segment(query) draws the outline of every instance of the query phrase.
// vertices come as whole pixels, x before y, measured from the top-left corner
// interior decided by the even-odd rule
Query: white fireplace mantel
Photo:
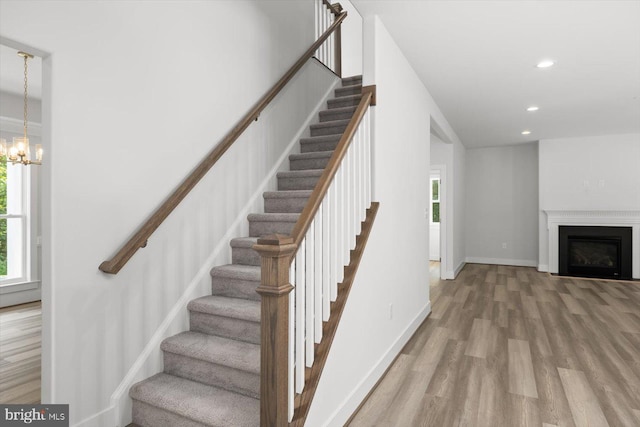
[[[572,226],[623,226],[632,227],[632,277],[635,279],[640,279],[640,211],[615,211],[595,210],[589,211],[567,210],[545,210],[547,217],[547,222],[549,249],[549,263],[548,268],[550,273],[558,273],[559,267],[559,226],[563,225]]]

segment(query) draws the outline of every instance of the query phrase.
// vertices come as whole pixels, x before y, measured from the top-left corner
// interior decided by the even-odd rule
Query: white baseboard
[[[538,264],[537,269],[541,272],[548,272],[549,270],[548,265],[540,264]]]
[[[431,311],[431,304],[429,301],[426,306],[422,309],[387,351],[347,397],[341,406],[335,410],[323,427],[340,427],[344,425],[386,371],[390,365],[429,314]]]
[[[74,426],[82,427],[87,426],[121,427],[128,425],[131,421],[131,400],[128,394],[130,387],[134,384],[157,372],[158,364],[161,368],[161,355],[160,344],[166,338],[174,334],[176,329],[184,322],[184,311],[189,301],[201,296],[197,292],[202,280],[206,280],[217,257],[229,248],[229,242],[232,238],[237,237],[242,224],[253,210],[256,203],[274,180],[276,175],[284,166],[303,134],[317,118],[318,113],[341,81],[337,80],[326,92],[324,96],[314,109],[271,170],[243,208],[225,235],[214,249],[201,268],[191,281],[179,299],[170,310],[166,318],[157,329],[112,395],[109,407]]]
[[[72,427],[114,427],[113,421],[115,406],[111,406],[106,409],[83,420],[77,423],[72,425]]]
[[[445,276],[444,279],[447,280],[454,280],[467,263],[463,259],[459,264],[455,269],[456,270],[449,270],[445,272]]]
[[[466,263],[484,264],[499,265],[514,266],[533,267],[537,267],[538,264],[537,261],[531,260],[505,259],[492,258],[474,257],[466,257]]]

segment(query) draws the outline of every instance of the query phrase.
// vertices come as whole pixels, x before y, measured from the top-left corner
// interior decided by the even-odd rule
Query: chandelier
[[[7,147],[6,139],[0,138],[0,157],[4,157],[6,161],[13,164],[34,165],[41,165],[43,153],[42,144],[35,144],[35,159],[31,159],[31,149],[27,132],[28,116],[28,59],[33,58],[33,55],[19,50],[18,55],[24,58],[24,82],[23,133],[23,137],[14,137],[12,147]]]

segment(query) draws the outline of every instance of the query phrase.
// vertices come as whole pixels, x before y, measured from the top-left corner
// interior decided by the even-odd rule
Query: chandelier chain
[[[28,57],[26,54],[24,57],[24,112],[23,110],[24,116],[24,138],[27,138],[27,120],[28,114],[27,116],[28,110],[28,68],[27,63]]]

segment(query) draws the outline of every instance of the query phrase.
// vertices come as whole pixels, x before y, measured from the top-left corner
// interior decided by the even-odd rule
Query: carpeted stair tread
[[[341,138],[342,134],[338,134],[334,135],[326,135],[309,137],[301,138],[300,141],[301,145],[316,143],[320,143],[333,142],[338,143]]]
[[[340,97],[352,95],[357,94],[361,94],[362,92],[362,85],[360,84],[352,84],[354,85],[343,86],[334,90],[335,97]]]
[[[277,222],[296,222],[300,215],[296,213],[257,213],[255,214],[249,214],[248,217],[249,221],[254,221]]]
[[[190,302],[188,306],[189,312],[189,323],[191,331],[233,339],[260,345],[260,299],[255,290],[261,282],[256,281],[250,282],[239,282],[226,278],[218,278],[212,285],[212,291],[215,286],[217,294],[199,298]],[[255,263],[249,265],[260,265],[258,256]]]
[[[228,265],[216,266],[211,271],[211,276],[213,277],[233,279],[251,281],[260,281],[261,275],[261,269],[259,266],[255,266],[231,264],[226,264]]]
[[[312,190],[284,190],[280,191],[273,191],[263,193],[265,213],[301,213],[306,203],[312,192]]]
[[[309,170],[320,169],[324,170],[333,154],[333,149],[328,151],[319,151],[307,152],[299,154],[293,154],[289,156],[290,166],[290,170]]]
[[[259,214],[252,214],[248,215],[249,227],[249,232],[250,236],[257,237],[272,234],[282,234],[289,235],[292,231],[300,215],[299,213],[261,213]]]
[[[260,303],[256,301],[239,298],[232,298],[220,296],[215,296],[211,295],[198,298],[189,302],[187,307],[189,311],[193,311],[212,315],[256,322],[260,322]],[[251,240],[257,240],[257,238],[251,238]]]
[[[235,247],[242,248],[251,248],[254,246],[253,245],[257,244],[257,238],[255,237],[241,237],[239,238],[234,238],[230,241],[230,245],[233,249]]]
[[[311,136],[334,135],[338,134],[341,135],[344,131],[351,119],[341,119],[339,120],[327,121],[316,124],[310,125],[310,130]]]
[[[335,150],[342,136],[343,135],[326,135],[322,136],[308,137],[300,139],[300,149],[301,153],[315,152],[320,151],[328,151]]]
[[[308,177],[320,177],[324,171],[321,169],[312,170],[290,171],[282,171],[277,174],[278,178],[285,178]]]
[[[331,99],[327,101],[327,105],[329,109],[350,106],[357,106],[359,103],[362,96],[361,94],[355,94],[357,95],[352,95]]]
[[[235,238],[231,240],[230,244],[232,251],[232,263],[235,264],[251,265],[260,266],[261,262],[260,257],[253,247],[257,242],[257,237],[243,237],[239,238]]]
[[[197,359],[251,373],[258,375],[260,372],[260,346],[232,339],[195,332],[189,331],[175,335],[164,340],[161,345],[161,349],[166,352],[170,352],[195,359]]]
[[[296,170],[284,172],[280,172],[277,174],[278,186],[278,190],[313,190],[316,186],[319,179],[323,172],[323,169],[305,169],[301,170]]]
[[[342,78],[341,82],[343,86],[349,86],[357,84],[362,84],[362,75],[357,75],[359,76],[353,76]]]
[[[357,108],[356,106],[348,106],[346,107],[342,107],[320,111],[319,116],[320,122],[324,122],[329,121],[343,119],[350,119]]]
[[[307,198],[311,196],[312,190],[284,190],[282,191],[271,191],[263,193],[263,196],[265,199],[270,198]]]
[[[134,423],[145,426],[149,426],[144,419],[136,419],[135,399],[152,407],[155,407],[207,426],[256,427],[260,425],[260,400],[171,375],[161,373],[134,385],[130,390],[130,396],[134,401]],[[157,424],[153,427],[176,427],[169,424],[159,425]]]

